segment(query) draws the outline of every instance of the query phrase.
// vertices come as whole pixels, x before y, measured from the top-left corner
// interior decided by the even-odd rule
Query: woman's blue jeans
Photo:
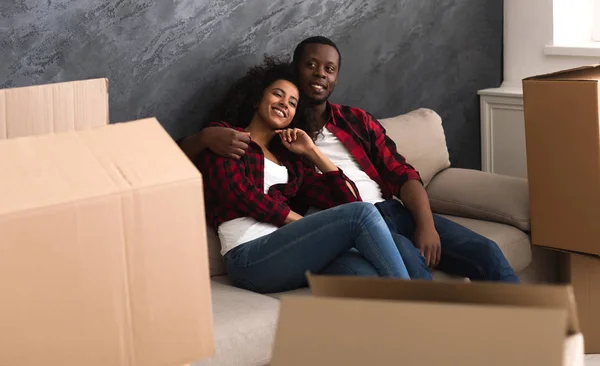
[[[383,218],[373,204],[361,202],[356,202],[343,205],[316,213],[287,225],[268,235],[243,244],[229,251],[225,256],[228,272],[235,286],[261,293],[269,293],[286,291],[306,286],[306,273],[374,275],[406,279],[410,278],[407,269],[389,230]],[[375,269],[376,273],[372,273],[371,267]],[[365,267],[365,273],[360,269]]]

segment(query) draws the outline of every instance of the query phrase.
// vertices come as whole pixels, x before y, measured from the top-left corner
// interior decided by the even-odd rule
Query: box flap
[[[544,74],[530,77],[523,79],[523,83],[530,81],[542,81],[546,80],[565,81],[596,81],[600,80],[600,65],[593,65],[591,66],[586,66]]]
[[[396,364],[422,366],[436,365],[489,366],[524,365],[562,366],[565,336],[566,312],[561,309],[517,308],[502,306],[486,306],[363,299],[287,295],[282,298],[280,313],[271,362],[271,366],[323,366],[334,365],[355,366]]]
[[[42,207],[121,192],[127,190],[192,179],[200,179],[199,172],[188,159],[173,159],[183,154],[155,118],[133,122],[116,124],[85,131],[74,131],[50,135],[31,136],[0,141],[0,169],[2,176],[0,183],[0,214]]]
[[[103,126],[109,124],[108,89],[108,80],[103,78],[79,81],[18,88],[0,90],[0,139],[12,138],[26,136],[85,129]]]
[[[567,311],[568,319],[566,333],[575,334],[580,332],[574,295],[571,286],[565,285],[537,285],[489,283],[478,282],[474,283],[426,281],[413,280],[409,281],[385,278],[374,278],[321,276],[308,274],[308,279],[313,295],[321,297],[332,297],[412,301],[421,302],[484,305],[493,305],[540,309],[561,309]]]

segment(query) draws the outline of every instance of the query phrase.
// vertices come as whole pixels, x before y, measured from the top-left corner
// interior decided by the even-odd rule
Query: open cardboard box
[[[545,286],[450,282],[408,281],[378,278],[316,276],[308,275],[313,296],[283,296],[282,301],[271,366],[337,365],[354,366],[395,364],[422,366],[445,365],[478,366],[509,365],[584,366],[583,338],[580,332],[574,298],[571,286]]]
[[[202,176],[155,119],[151,119],[77,131],[0,140],[0,366],[170,366],[177,366],[210,356],[213,351],[212,316],[202,182]]]
[[[108,92],[108,79],[91,79],[78,81],[8,89],[0,90],[0,140],[3,139],[87,129],[107,125],[109,121]]]

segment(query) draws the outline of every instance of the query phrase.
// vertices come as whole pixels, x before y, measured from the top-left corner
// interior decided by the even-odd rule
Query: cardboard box
[[[530,207],[532,243],[538,245],[577,252],[600,255],[600,226],[598,222],[600,211],[600,66],[581,68],[528,78],[523,81],[528,176],[530,191]]]
[[[0,140],[10,138],[86,129],[103,126],[109,124],[108,95],[108,79],[92,79],[88,80],[0,90]]]
[[[580,332],[572,290],[569,286],[544,286],[451,282],[406,281],[379,278],[308,276],[313,296],[286,296],[282,298],[279,322],[271,366],[310,365],[314,366],[335,365],[359,366],[370,365],[456,365],[465,366],[496,365],[550,366],[573,365],[583,366],[583,339]]]
[[[82,131],[12,139],[0,141],[0,308],[0,366],[82,366],[178,366],[207,356],[213,353],[212,317],[201,175],[154,118]]]
[[[589,354],[600,354],[600,317],[598,313],[600,309],[600,257],[591,255],[584,255],[572,253],[565,253],[565,273],[564,279],[572,285],[574,290],[580,322],[581,329],[585,339],[585,351]]]

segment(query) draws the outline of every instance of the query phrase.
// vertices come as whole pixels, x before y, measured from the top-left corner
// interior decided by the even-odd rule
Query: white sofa
[[[420,109],[404,115],[381,120],[389,136],[398,144],[398,149],[421,174],[429,194],[433,211],[459,223],[495,241],[500,247],[523,282],[535,283],[556,281],[557,259],[553,253],[542,249],[532,250],[529,238],[529,206],[527,180],[496,175],[479,171],[451,168],[441,118],[432,110]],[[229,282],[220,252],[219,240],[213,231],[209,230],[209,244],[216,352],[213,358],[193,363],[194,366],[264,365],[268,363],[278,315],[278,295],[263,295],[232,287]],[[434,273],[435,278],[444,277],[442,273]]]

